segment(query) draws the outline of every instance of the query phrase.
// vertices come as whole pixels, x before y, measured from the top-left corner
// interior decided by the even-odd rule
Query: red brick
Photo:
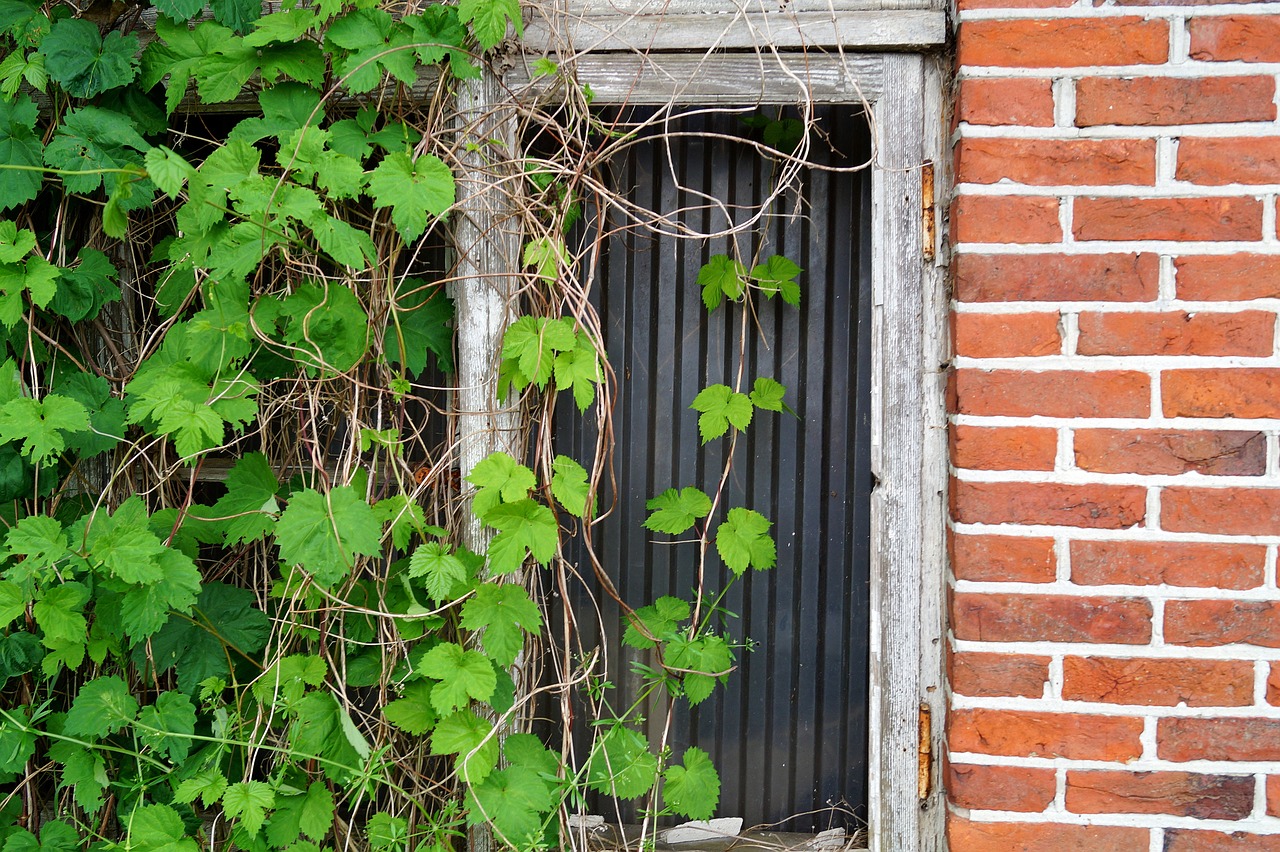
[[[1272,137],[1268,138],[1248,137],[1241,138],[1183,137],[1178,148],[1176,174],[1177,179],[1204,185],[1249,184],[1265,184],[1280,183],[1280,138]]]
[[[1059,204],[1056,198],[1003,196],[962,195],[957,199],[951,216],[953,240],[960,243],[1050,243],[1062,241],[1062,232],[1059,220]]]
[[[956,373],[956,391],[960,413],[982,415],[1082,417],[1147,417],[1150,411],[1150,378],[1144,373],[1121,371],[1038,371],[958,369]]]
[[[1280,775],[1272,775],[1267,778],[1266,789],[1266,806],[1268,815],[1273,816],[1280,816]]]
[[[1053,539],[1008,536],[955,534],[952,539],[952,566],[957,579],[983,581],[1032,582],[1051,582],[1055,579],[1056,565]]]
[[[961,26],[958,43],[958,64],[964,66],[1034,67],[1039,68],[1118,65],[1159,64],[1168,59],[1168,24],[1161,20],[1145,20],[1139,17],[1118,17],[1103,19],[1010,20],[970,21]]]
[[[1209,61],[1227,61],[1240,60],[1252,62],[1280,62],[1280,21],[1273,16],[1239,15],[1215,17],[1195,17],[1190,20],[1188,26],[1190,37],[1190,56],[1195,59]]]
[[[977,753],[1016,756],[1057,757],[1086,760],[1126,761],[1140,756],[1142,749],[1139,739],[1143,726],[1142,719],[1125,717],[978,709],[958,709],[949,714],[949,748],[952,753]]]
[[[1245,661],[1130,659],[1067,656],[1063,664],[1063,699],[1070,700],[1148,706],[1175,706],[1184,702],[1188,707],[1247,706],[1253,703],[1253,665]]]
[[[1066,485],[1054,483],[974,482],[954,482],[953,491],[953,513],[956,521],[962,523],[1052,525],[1105,529],[1126,529],[1142,523],[1145,517],[1146,489],[1141,486],[1091,484],[1087,485]]]
[[[1232,488],[1218,489],[1173,486],[1163,489],[1161,497],[1161,525],[1164,530],[1186,532],[1202,532],[1232,535],[1280,535],[1280,490],[1261,488]]]
[[[1280,852],[1280,835],[1256,835],[1243,832],[1227,833],[1186,829],[1166,829],[1163,852]]]
[[[957,425],[951,428],[952,460],[956,467],[965,469],[1046,471],[1053,470],[1057,448],[1057,429],[1026,427],[991,428]]]
[[[1230,301],[1280,297],[1280,256],[1240,253],[1231,255],[1182,257],[1175,260],[1177,297],[1181,299],[1209,301]]]
[[[1070,545],[1072,582],[1084,585],[1150,585],[1165,584],[1182,587],[1209,587],[1229,589],[1246,589],[1260,586],[1264,578],[1266,549],[1264,545],[1173,542],[1073,541]]]
[[[951,764],[948,768],[946,786],[949,801],[956,806],[973,809],[1025,812],[1042,812],[1053,800],[1056,793],[1055,771],[1051,769],[958,764]]]
[[[1062,345],[1059,313],[991,314],[953,313],[956,355],[976,358],[1041,356],[1061,353]]]
[[[1249,644],[1280,649],[1280,602],[1265,601],[1199,600],[1167,601],[1165,612],[1165,641],[1171,644],[1203,647],[1233,644]]]
[[[1118,78],[1086,77],[1079,80],[1076,87],[1076,125],[1082,127],[1102,125],[1127,125],[1150,126],[1229,122],[1270,121],[1277,117],[1274,102],[1275,83],[1273,77],[1259,76],[1236,77],[1170,78]]]
[[[1134,645],[1150,641],[1152,608],[1149,600],[1133,598],[1010,594],[985,594],[956,592],[952,601],[952,626],[957,639],[996,642],[1089,642]]]
[[[1183,431],[1171,429],[1131,430],[1086,430],[1076,430],[1074,438],[1076,463],[1082,469],[1106,473],[1177,474],[1196,472],[1207,475],[1264,475],[1266,463],[1266,440],[1262,432],[1224,431]]]
[[[1110,241],[1121,240],[1225,241],[1262,240],[1262,203],[1254,198],[1135,198],[1098,197],[1074,199],[1073,232],[1078,240]]]
[[[1059,140],[970,137],[962,139],[956,149],[956,180],[960,183],[994,184],[1006,180],[1019,184],[1043,186],[1066,185],[1153,185],[1155,175],[1155,140],[1137,140],[1093,139]]]
[[[1153,300],[1157,293],[1159,270],[1158,256],[1150,253],[1136,254],[1067,255],[1057,254],[1017,255],[985,255],[962,253],[955,258],[954,285],[957,299],[968,302],[1031,301],[1087,301],[1136,302]]]
[[[1039,698],[1043,696],[1045,684],[1048,678],[1049,657],[1008,654],[957,652],[952,655],[950,661],[950,684],[954,693],[969,696],[996,697],[1020,697]]]
[[[1271,662],[1266,687],[1266,699],[1269,704],[1273,705],[1280,706],[1280,662]],[[1280,788],[1280,776],[1276,777],[1276,786]],[[1280,789],[1276,791],[1280,795]]]
[[[960,81],[956,108],[958,120],[977,125],[1005,125],[1050,127],[1054,125],[1054,104],[1051,81],[1047,79],[1016,78],[1012,79],[970,79]]]
[[[1163,411],[1169,417],[1200,417],[1271,418],[1280,417],[1280,368],[1236,368],[1232,369],[1200,369],[1172,370],[1164,372],[1162,381]]]
[[[950,852],[1131,852],[1142,849],[1148,841],[1149,831],[1141,828],[1125,827],[1068,825],[1051,823],[973,822],[952,813],[947,816],[947,839]]]
[[[1159,720],[1157,729],[1158,757],[1173,761],[1206,760],[1243,761],[1280,761],[1280,719],[1219,717],[1221,718],[1166,718]]]
[[[1181,772],[1135,772],[1095,770],[1068,772],[1066,782],[1066,806],[1068,811],[1082,814],[1117,813],[1165,814],[1206,819],[1241,819],[1249,815],[1252,809],[1255,783],[1252,776],[1210,775]]]
[[[1079,335],[1077,350],[1081,355],[1157,355],[1270,356],[1274,347],[1275,314],[1263,311],[1246,311],[1235,313],[1199,312],[1143,313],[1084,312],[1079,315]]]

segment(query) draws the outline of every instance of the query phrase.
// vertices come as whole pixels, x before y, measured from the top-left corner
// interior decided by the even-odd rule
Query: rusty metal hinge
[[[927,799],[931,791],[933,768],[932,732],[931,719],[931,708],[923,702],[919,706],[918,749],[918,796],[921,801]]]
[[[934,181],[934,164],[931,160],[923,164],[921,170],[922,232],[922,250],[925,261],[933,261],[935,256],[936,226],[935,192]]]

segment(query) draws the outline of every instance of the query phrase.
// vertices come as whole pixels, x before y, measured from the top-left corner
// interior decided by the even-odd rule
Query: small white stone
[[[604,823],[604,817],[600,815],[590,814],[570,814],[568,821],[568,827],[571,829],[578,829],[595,830],[601,828]]]
[[[691,821],[667,830],[662,835],[663,842],[671,844],[711,840],[737,836],[741,830],[743,822],[741,817],[713,819],[709,821]]]
[[[842,850],[846,844],[845,830],[841,826],[820,832],[804,844],[803,849],[808,850]]]

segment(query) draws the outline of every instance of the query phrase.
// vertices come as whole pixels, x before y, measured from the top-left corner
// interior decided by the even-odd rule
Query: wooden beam
[[[603,15],[565,15],[532,21],[526,29],[525,47],[534,50],[571,50],[575,52],[617,51],[646,53],[667,51],[748,50],[839,48],[853,50],[916,49],[937,47],[945,43],[947,32],[945,12],[937,10],[795,12],[788,10],[771,12],[741,11],[721,14]]]

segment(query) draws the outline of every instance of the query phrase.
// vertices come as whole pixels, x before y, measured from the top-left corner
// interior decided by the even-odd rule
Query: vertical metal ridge
[[[601,310],[609,358],[618,378],[614,464],[618,475],[618,511],[596,530],[599,552],[616,585],[634,607],[671,593],[687,599],[696,579],[695,549],[643,531],[645,500],[669,487],[697,486],[711,492],[728,444],[724,438],[701,446],[691,400],[708,383],[733,384],[741,359],[748,392],[755,377],[768,376],[788,386],[787,400],[802,418],[759,411],[741,441],[717,520],[733,505],[755,509],[773,520],[779,563],[771,572],[752,572],[727,595],[723,607],[739,615],[723,628],[737,642],[750,635],[758,648],[739,653],[739,669],[699,707],[678,711],[670,741],[676,760],[690,744],[707,750],[722,773],[721,815],[741,815],[748,823],[775,822],[843,800],[862,808],[866,794],[869,532],[869,439],[867,174],[811,170],[804,177],[802,216],[776,215],[735,240],[748,264],[777,252],[805,266],[801,308],[761,298],[741,357],[735,345],[741,308],[729,306],[707,314],[695,279],[710,254],[731,252],[731,239],[696,241],[629,232],[607,238],[594,304]],[[768,193],[773,168],[747,144],[685,136],[633,145],[615,170],[615,181],[639,204],[662,211],[692,204],[684,218],[696,229],[721,228],[725,218],[696,193],[721,198],[738,221]],[[831,164],[848,165],[865,161],[870,147],[866,121],[850,111],[831,108],[821,111],[822,127],[847,155]],[[614,706],[627,707],[639,686],[630,662],[652,658],[621,647],[617,609],[606,606],[610,677],[621,689]],[[587,423],[567,410],[558,420],[560,440],[585,455],[595,443]],[[684,120],[678,129],[747,136],[735,115]],[[728,575],[711,546],[707,586],[715,593]],[[826,829],[826,816],[790,820],[787,829]],[[651,735],[661,730],[661,717],[646,722]],[[780,205],[788,215],[797,199],[789,195]]]

